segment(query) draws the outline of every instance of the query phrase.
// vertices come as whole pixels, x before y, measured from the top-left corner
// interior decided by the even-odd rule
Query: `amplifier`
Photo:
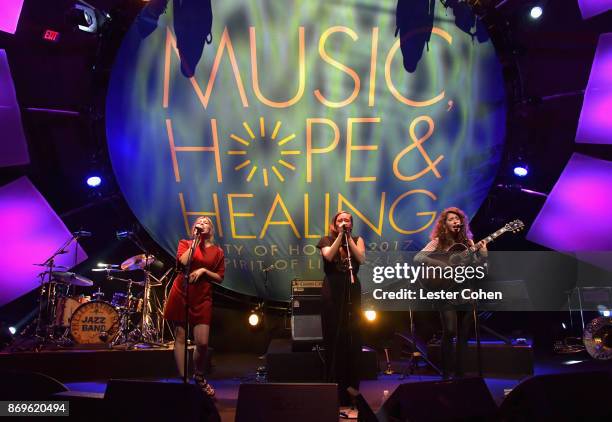
[[[292,280],[291,291],[292,291],[291,304],[291,315],[292,349],[295,351],[309,351],[313,345],[318,344],[322,342],[321,320],[321,291],[323,280]]]
[[[321,289],[323,284],[323,280],[302,280],[294,279],[291,283],[291,297],[300,296],[321,296]]]

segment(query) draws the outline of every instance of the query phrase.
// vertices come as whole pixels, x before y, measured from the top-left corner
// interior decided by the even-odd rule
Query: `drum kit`
[[[113,294],[109,302],[100,286],[91,296],[75,295],[76,287],[94,287],[94,281],[84,276],[71,272],[55,270],[63,269],[46,264],[47,270],[41,274],[41,286],[38,315],[36,322],[36,337],[44,342],[61,346],[78,345],[100,345],[119,348],[148,347],[167,347],[163,338],[164,324],[162,315],[163,305],[153,293],[153,289],[162,286],[172,270],[171,268],[159,279],[152,274],[151,268],[156,261],[155,256],[148,254],[141,254],[128,258],[119,265],[109,264],[100,264],[91,271],[98,273],[103,272],[107,281],[115,280],[121,282],[123,289]],[[144,273],[142,282],[118,276],[126,274],[132,275],[136,271]]]

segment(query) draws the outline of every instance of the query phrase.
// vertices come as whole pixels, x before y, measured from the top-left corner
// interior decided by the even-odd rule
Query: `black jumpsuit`
[[[359,363],[361,351],[361,335],[360,331],[361,319],[361,287],[357,274],[359,270],[359,263],[354,259],[352,260],[355,277],[355,283],[351,285],[347,262],[342,262],[339,251],[331,263],[323,258],[325,276],[322,291],[322,332],[325,349],[327,382],[338,382],[340,405],[346,406],[351,404],[351,399],[347,392],[347,387],[359,388]],[[316,247],[320,249],[332,245],[334,238],[330,236],[324,236]],[[353,240],[357,244],[358,237],[353,236]]]

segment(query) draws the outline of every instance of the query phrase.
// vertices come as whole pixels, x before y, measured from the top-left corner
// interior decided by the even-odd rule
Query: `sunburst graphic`
[[[280,170],[287,169],[291,171],[296,171],[296,166],[285,159],[289,156],[302,154],[300,150],[286,149],[283,146],[296,138],[295,132],[279,139],[279,134],[281,126],[281,121],[276,121],[274,128],[270,137],[266,138],[266,126],[264,117],[259,117],[259,139],[253,130],[245,120],[241,123],[247,135],[239,136],[234,133],[230,134],[229,138],[237,143],[242,145],[243,149],[234,149],[227,151],[227,155],[238,156],[245,156],[245,160],[235,166],[234,170],[238,172],[244,170],[247,182],[251,182],[260,169],[265,187],[269,186],[272,173],[283,184],[286,178]],[[268,167],[259,165],[249,158],[249,150],[255,146],[259,142],[272,142],[278,149],[280,158],[275,161],[278,165],[273,164]]]

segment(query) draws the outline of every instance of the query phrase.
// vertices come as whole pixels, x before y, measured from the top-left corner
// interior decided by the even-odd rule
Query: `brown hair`
[[[463,211],[456,207],[448,207],[442,211],[436,221],[435,226],[431,233],[430,238],[433,240],[437,238],[438,240],[437,250],[445,250],[455,242],[447,230],[446,221],[448,214],[452,213],[457,215],[461,221],[462,227],[457,240],[461,243],[466,243],[473,237],[469,227],[467,217]]]
[[[331,235],[335,238],[339,235],[339,233],[336,229],[336,221],[337,217],[341,214],[348,214],[350,217],[351,227],[353,224],[353,219],[352,215],[348,212],[343,210],[341,210],[333,216],[330,226],[330,231]]]

